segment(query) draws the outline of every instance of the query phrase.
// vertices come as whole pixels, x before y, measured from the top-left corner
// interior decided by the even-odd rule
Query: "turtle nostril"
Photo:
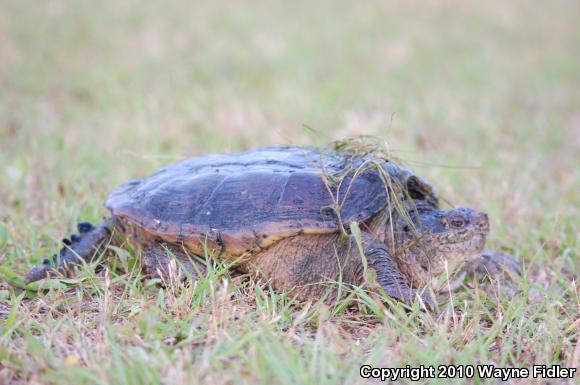
[[[478,213],[475,218],[475,222],[479,228],[488,228],[489,226],[489,219],[487,214],[485,213]]]

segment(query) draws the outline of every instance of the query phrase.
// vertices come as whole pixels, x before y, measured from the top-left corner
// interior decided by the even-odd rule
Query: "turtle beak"
[[[475,226],[480,230],[486,232],[488,232],[490,227],[489,224],[489,219],[487,214],[482,212],[478,213],[477,213],[473,216],[472,220]]]

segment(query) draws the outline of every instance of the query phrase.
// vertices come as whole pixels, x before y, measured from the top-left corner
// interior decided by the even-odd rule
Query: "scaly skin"
[[[401,219],[394,225],[394,238],[387,238],[388,249],[394,254],[397,261],[412,287],[423,287],[441,278],[443,274],[451,278],[462,271],[475,265],[479,262],[489,231],[489,223],[487,214],[464,208],[447,211],[425,209],[413,210],[409,213],[414,224],[414,228]]]
[[[51,261],[50,259],[45,259],[42,264],[31,269],[24,279],[25,284],[49,277],[51,273],[59,272],[66,275],[71,269],[82,261],[89,262],[92,258],[98,252],[100,248],[109,238],[111,234],[111,230],[107,221],[105,221],[96,226],[87,222],[79,223],[77,227],[80,234],[74,234],[68,239],[63,239],[64,246],[60,251],[58,255],[54,254]]]
[[[413,209],[408,213],[413,225],[400,218],[396,218],[392,228],[386,226],[385,243],[380,242],[370,233],[363,231],[361,236],[362,248],[369,267],[377,272],[377,281],[389,296],[406,301],[412,301],[420,290],[429,285],[433,278],[440,278],[445,271],[445,260],[450,274],[475,262],[482,251],[489,228],[487,215],[470,209],[458,209],[447,211],[424,209],[417,211]],[[358,285],[364,284],[364,263],[355,238],[351,235],[344,240],[339,233],[315,235],[300,235],[282,240],[262,252],[250,256],[236,265],[239,270],[268,280],[276,290],[291,292],[303,298],[321,295],[325,285],[329,280]],[[88,261],[110,234],[109,226],[104,223],[96,227],[80,225],[81,235],[76,237],[61,250],[61,264],[55,269],[66,272],[79,257]],[[153,275],[167,271],[171,255],[175,257],[180,265],[192,275],[200,270],[191,268],[187,251],[175,245],[151,242],[143,244],[143,260],[147,272]],[[33,269],[26,278],[28,282],[46,277],[54,267],[46,260],[41,267]],[[422,296],[425,302],[430,303],[430,297]]]

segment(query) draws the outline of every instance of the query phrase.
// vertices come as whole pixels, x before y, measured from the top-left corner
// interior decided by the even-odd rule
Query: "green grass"
[[[81,220],[97,221],[107,213],[101,206],[109,190],[131,178],[143,176],[174,160],[215,151],[233,151],[274,144],[319,144],[352,135],[373,134],[387,139],[392,152],[437,186],[448,202],[487,211],[492,220],[491,246],[512,252],[524,264],[524,276],[511,287],[465,287],[430,313],[378,301],[359,292],[355,308],[311,302],[298,303],[258,282],[230,276],[219,268],[192,287],[170,282],[164,289],[143,277],[131,252],[105,262],[106,270],[95,274],[91,265],[75,279],[46,291],[24,292],[0,279],[0,384],[274,383],[347,384],[362,382],[357,371],[362,363],[385,366],[493,363],[503,367],[528,367],[536,363],[578,367],[580,315],[578,245],[580,138],[580,6],[571,0],[539,4],[531,1],[451,2],[312,2],[215,4],[211,2],[58,1],[40,2],[0,0],[0,271],[2,276],[21,275],[59,247],[59,240]]]

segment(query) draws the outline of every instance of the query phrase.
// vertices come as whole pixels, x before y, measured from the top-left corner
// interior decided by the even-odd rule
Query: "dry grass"
[[[574,1],[558,1],[540,5],[530,1],[464,3],[450,2],[299,2],[271,4],[172,1],[146,4],[129,0],[90,2],[1,0],[0,21],[0,274],[11,281],[58,248],[60,239],[80,220],[96,221],[105,214],[101,203],[112,188],[175,160],[208,152],[240,150],[268,144],[321,144],[350,135],[371,134],[388,139],[390,152],[434,183],[451,203],[487,211],[492,219],[491,246],[509,251],[524,263],[524,276],[511,288],[467,285],[432,314],[378,301],[359,292],[357,307],[295,302],[257,282],[230,276],[218,266],[208,278],[188,287],[174,282],[162,290],[142,276],[132,251],[104,263],[107,269],[95,274],[91,265],[75,280],[60,283],[49,290],[23,292],[0,279],[0,384],[272,383],[362,383],[357,370],[362,363],[383,366],[493,363],[503,367],[542,364],[580,365],[578,338],[580,323],[578,236],[580,160],[580,35],[577,24],[580,9]]]

